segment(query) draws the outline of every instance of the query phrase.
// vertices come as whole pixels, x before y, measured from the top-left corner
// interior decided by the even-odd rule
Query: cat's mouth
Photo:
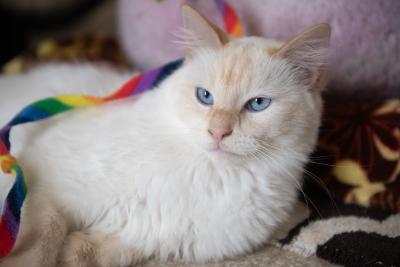
[[[218,146],[211,149],[210,148],[210,153],[211,153],[218,156],[225,157],[235,157],[239,156],[239,154],[232,152],[220,147],[221,146]]]

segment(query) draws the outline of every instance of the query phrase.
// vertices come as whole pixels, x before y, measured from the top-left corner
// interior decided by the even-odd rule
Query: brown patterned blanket
[[[312,157],[305,173],[306,179],[305,189],[308,197],[309,215],[292,229],[280,242],[284,247],[306,256],[314,254],[331,262],[348,266],[400,266],[400,99],[393,99],[371,102],[354,102],[339,103],[333,99],[328,97],[325,107],[325,113],[320,133],[319,144],[317,150]]]

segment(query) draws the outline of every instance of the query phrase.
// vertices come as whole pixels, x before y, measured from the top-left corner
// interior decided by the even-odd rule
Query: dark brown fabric
[[[400,211],[400,99],[392,99],[380,102],[359,102],[337,103],[330,101],[326,102],[324,119],[320,134],[319,145],[308,170],[321,178],[335,198],[346,203],[352,203],[367,207],[389,209],[393,211]]]

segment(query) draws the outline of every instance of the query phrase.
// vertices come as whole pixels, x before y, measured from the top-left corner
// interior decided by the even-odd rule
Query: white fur
[[[17,75],[1,76],[0,81],[0,127],[4,126],[15,115],[24,107],[37,100],[58,95],[74,93],[92,95],[104,96],[114,91],[130,78],[132,74],[125,71],[119,71],[105,65],[101,66],[81,63],[76,65],[66,64],[53,64],[38,66],[27,73],[22,75]],[[13,182],[10,176],[6,176],[0,171],[0,202],[4,199],[9,187]],[[12,145],[13,151],[18,150],[18,143]],[[12,130],[17,131],[25,126],[19,126]],[[0,205],[1,210],[3,205]]]
[[[12,133],[13,152],[20,161],[29,179],[29,200],[39,205],[32,208],[40,215],[41,205],[51,205],[67,222],[68,232],[79,231],[95,236],[98,232],[118,241],[117,251],[125,251],[114,266],[133,263],[132,254],[150,257],[205,261],[244,254],[268,241],[276,227],[288,216],[301,182],[302,168],[314,146],[320,117],[319,96],[315,96],[306,86],[297,84],[285,61],[271,58],[264,52],[269,42],[256,38],[245,38],[234,42],[221,51],[203,49],[156,89],[137,97],[83,110],[72,111],[42,122],[17,127]],[[49,95],[54,88],[61,88],[56,92],[88,88],[90,94],[104,94],[103,87],[113,90],[127,79],[127,74],[90,66],[63,66],[51,65],[14,78],[4,77],[0,79],[1,97],[0,111],[2,124],[21,106],[36,98]],[[253,62],[243,82],[228,86],[221,81],[214,83],[215,88],[210,88],[216,99],[216,106],[233,111],[238,110],[238,122],[232,134],[221,143],[222,153],[208,150],[212,140],[207,131],[207,108],[197,102],[194,92],[196,86],[211,87],[210,75],[218,75],[222,65],[238,51]],[[271,96],[274,103],[266,110],[259,113],[240,111],[246,100],[261,94]],[[258,138],[272,146],[263,148]],[[34,263],[29,258],[30,266],[46,266]],[[47,231],[41,227],[34,231]]]

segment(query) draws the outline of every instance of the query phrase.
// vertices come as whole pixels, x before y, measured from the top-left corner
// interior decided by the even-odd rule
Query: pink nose
[[[217,128],[211,128],[213,129],[208,129],[208,131],[215,141],[220,142],[223,138],[228,136],[232,134],[232,130],[231,129]]]

